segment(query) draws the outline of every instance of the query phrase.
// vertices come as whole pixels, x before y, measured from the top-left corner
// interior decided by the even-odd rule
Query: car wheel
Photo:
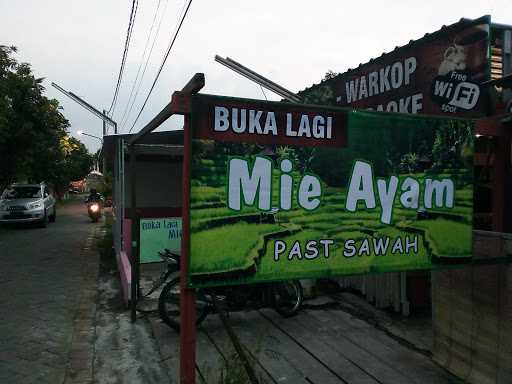
[[[55,222],[56,220],[56,209],[54,206],[53,213],[49,218],[50,223],[51,222]]]
[[[45,213],[43,217],[39,223],[39,227],[43,228],[47,227],[48,221],[48,217],[46,211],[45,212]]]

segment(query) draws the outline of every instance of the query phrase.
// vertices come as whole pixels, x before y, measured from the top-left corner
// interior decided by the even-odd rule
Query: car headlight
[[[36,203],[32,203],[28,204],[28,208],[31,209],[35,209],[40,208],[42,207],[42,203],[40,202],[34,202]]]
[[[4,211],[7,210],[7,205],[3,203],[0,203],[0,211]]]

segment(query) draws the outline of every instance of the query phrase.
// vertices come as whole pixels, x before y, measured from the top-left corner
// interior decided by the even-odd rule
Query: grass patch
[[[312,229],[319,231],[328,232],[326,231],[332,230],[333,226],[333,223],[331,222],[315,222],[304,227]]]
[[[338,248],[340,247],[340,243],[344,243],[347,239],[361,240],[368,237],[368,234],[362,232],[357,230],[350,230],[346,230],[340,231],[334,235],[329,237],[332,239],[336,242],[336,247]]]
[[[322,182],[322,196],[320,206],[314,211],[306,211],[298,206],[295,188],[292,197],[293,205],[291,211],[279,210],[273,215],[279,224],[264,223],[254,215],[260,211],[255,207],[245,207],[239,212],[229,210],[226,205],[226,187],[219,185],[226,182],[225,158],[200,161],[197,183],[192,185],[191,198],[191,229],[193,234],[191,246],[191,271],[197,275],[242,271],[256,264],[257,271],[255,276],[241,279],[247,282],[255,280],[275,280],[283,277],[290,278],[335,276],[394,270],[428,269],[432,267],[430,251],[437,256],[458,257],[471,255],[471,225],[473,194],[472,188],[457,181],[449,171],[439,174],[426,175],[422,173],[397,175],[402,182],[406,177],[451,177],[457,185],[454,209],[429,209],[433,214],[430,220],[419,220],[417,210],[403,208],[400,202],[401,188],[397,190],[393,207],[392,224],[388,225],[380,223],[381,211],[378,194],[376,198],[377,208],[367,210],[360,200],[356,212],[348,212],[345,207],[347,188],[331,187]],[[318,244],[319,256],[309,259],[305,256],[308,240],[332,239],[334,243],[331,247],[329,257],[323,254],[323,245]],[[293,232],[288,232],[277,237],[287,243],[287,251],[282,253],[278,260],[274,260],[274,237],[268,240],[265,248],[265,236],[286,230],[286,226],[294,228]],[[402,239],[404,252],[406,237],[411,241],[417,240],[418,251],[407,254],[392,250],[398,239]],[[272,207],[279,205],[279,172],[274,168],[272,175]],[[362,245],[369,245],[372,256],[362,251],[350,257],[345,253],[347,240],[353,240],[358,251]],[[388,249],[381,255],[375,255],[373,251],[377,241],[389,239]],[[288,252],[295,242],[299,242],[303,257],[288,258]],[[424,190],[420,188],[419,206],[423,206]],[[243,222],[244,218],[233,218],[240,215],[249,215],[244,219],[252,223]],[[296,184],[299,175],[294,171],[292,175]],[[265,253],[259,259],[260,251]],[[261,261],[255,264],[256,259]]]
[[[252,207],[245,207],[239,212],[235,212],[224,207],[219,208],[208,208],[197,210],[191,210],[191,220],[198,220],[214,218],[222,217],[226,217],[238,215],[243,214],[259,212],[256,208]]]
[[[459,223],[443,219],[429,220],[419,221],[407,224],[408,226],[425,230],[426,239],[431,245],[433,253],[439,257],[470,257],[472,253],[472,236],[471,225],[466,223]]]
[[[318,246],[319,254],[315,259],[309,260],[303,256],[302,258],[295,256],[289,259],[287,252],[282,253],[278,260],[274,260],[274,243],[272,239],[262,260],[258,270],[258,278],[273,279],[285,270],[288,278],[299,278],[306,275],[335,276],[386,271],[390,268],[415,269],[421,269],[430,268],[431,264],[427,249],[424,246],[421,236],[402,231],[396,228],[389,227],[379,231],[377,237],[389,236],[389,244],[386,254],[377,256],[357,255],[349,258],[343,255],[345,243],[348,239],[355,240],[355,245],[358,251],[365,240],[373,247],[374,237],[360,231],[341,229],[336,234],[327,237],[335,242],[330,249],[329,258],[324,253],[322,244]],[[299,241],[301,245],[303,255],[306,251],[305,244],[310,240],[319,240],[326,237],[319,231],[307,229],[296,234],[282,238],[288,245],[287,250],[291,249],[294,242]],[[408,235],[411,241],[414,236],[418,236],[418,252],[407,254],[391,253],[393,242],[400,236],[403,240]],[[409,258],[406,264],[404,258]]]
[[[223,200],[225,195],[225,188],[221,187],[197,186],[191,186],[191,192],[190,197],[191,203],[204,202],[218,202]]]
[[[254,261],[251,256],[253,250],[261,244],[263,235],[269,234],[278,231],[283,230],[283,227],[275,224],[257,224],[257,225],[241,222],[236,224],[210,229],[193,234],[194,241],[191,242],[191,262],[190,269],[196,273],[216,273],[248,268],[252,265]]]
[[[344,221],[353,221],[374,220],[379,221],[380,214],[378,213],[365,212],[353,213],[350,212],[333,214],[333,212],[317,213],[307,213],[301,217],[299,216],[293,218],[292,222],[300,224],[305,224],[317,222],[328,222],[333,223],[333,226],[337,226]]]
[[[103,271],[108,271],[117,270],[115,254],[113,248],[113,234],[112,229],[113,219],[112,215],[105,215],[105,221],[103,229],[97,239],[97,248],[100,255],[100,266]]]

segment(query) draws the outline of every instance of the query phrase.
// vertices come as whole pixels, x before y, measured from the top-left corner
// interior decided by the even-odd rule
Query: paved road
[[[177,334],[166,326],[155,316],[149,316],[152,328],[142,315],[135,325],[130,323],[129,314],[121,303],[117,274],[105,270],[100,276],[99,294],[96,300],[97,269],[91,268],[92,256],[98,256],[90,239],[101,225],[90,223],[82,203],[77,201],[59,209],[57,222],[44,229],[24,227],[0,230],[0,383],[18,384],[45,383],[57,384],[68,383],[148,383],[177,382],[179,355]],[[296,317],[285,319],[268,310],[233,313],[230,317],[232,325],[258,367],[258,372],[270,382],[310,383],[362,383],[385,384],[436,383],[451,384],[459,381],[437,366],[427,357],[408,348],[367,322],[343,310],[320,307],[306,308]],[[228,338],[220,325],[218,316],[212,315],[204,322],[198,335],[197,364],[199,377],[206,377],[208,382],[218,382],[220,368],[228,366],[233,356]]]
[[[103,224],[94,224],[88,219],[84,204],[79,201],[74,201],[59,209],[56,223],[50,223],[47,228],[16,227],[12,228],[0,228],[0,383],[62,383],[64,380],[73,331],[73,320],[77,313],[81,286],[83,280],[84,250],[87,238],[93,235],[96,227]]]

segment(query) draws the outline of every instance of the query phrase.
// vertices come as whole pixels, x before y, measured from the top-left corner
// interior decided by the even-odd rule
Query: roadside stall
[[[162,247],[176,245],[180,233],[180,289],[174,299],[179,307],[181,380],[185,383],[195,383],[195,333],[196,307],[207,288],[309,278],[337,278],[346,286],[357,287],[384,306],[408,313],[411,301],[433,302],[434,359],[456,374],[474,383],[511,382],[512,344],[505,329],[512,312],[510,299],[510,236],[504,233],[510,229],[511,134],[509,104],[510,27],[491,25],[488,16],[474,21],[464,20],[300,93],[306,104],[269,102],[201,94],[205,76],[197,74],[148,125],[135,135],[114,138],[114,200],[116,249],[134,322],[136,318],[140,261]],[[165,137],[152,131],[174,114],[184,115],[184,130]],[[165,163],[157,173],[149,170],[155,163]],[[501,56],[501,66],[490,55],[491,50]]]
[[[473,255],[481,255],[489,259],[508,260],[512,254],[512,199],[511,139],[512,132],[512,26],[491,23],[489,15],[475,20],[463,19],[388,53],[303,91],[300,96],[310,102],[392,112],[476,118],[473,166],[474,174],[472,221],[474,231]],[[434,339],[433,357],[442,365],[455,374],[473,383],[504,383],[510,381],[510,333],[507,325],[512,313],[511,302],[505,298],[510,296],[511,268],[499,263],[488,267],[474,266],[446,272],[416,272],[343,278],[338,280],[342,286],[357,289],[380,309],[390,307],[407,314],[419,307],[432,307]],[[415,167],[421,167],[432,162],[435,152],[417,150],[401,160]],[[445,148],[444,153],[448,155],[452,148]]]
[[[473,118],[479,118],[476,138],[474,163],[476,197],[473,215],[475,229],[500,231],[511,230],[512,223],[505,213],[506,195],[512,193],[511,186],[505,184],[510,178],[509,143],[497,137],[510,137],[506,114],[510,112],[512,100],[510,86],[512,68],[510,46],[512,27],[492,23],[488,15],[475,20],[462,19],[458,22],[399,47],[355,68],[326,80],[299,93],[309,103],[369,109],[378,111]],[[406,273],[344,278],[338,280],[341,286],[358,290],[379,308],[391,308],[406,315],[417,309],[428,308],[431,304],[430,273]],[[433,161],[434,154],[421,149],[411,152],[401,160],[413,167],[421,168]],[[436,148],[448,152],[450,148]]]
[[[183,131],[173,132],[154,132],[147,136],[137,145],[135,173],[137,179],[136,196],[137,218],[140,229],[140,263],[161,262],[157,252],[167,248],[178,251],[181,234],[181,181],[183,146]],[[130,156],[127,149],[127,142],[136,135],[112,135],[105,137],[104,152],[107,158],[107,166],[112,173],[113,193],[113,229],[114,249],[121,278],[125,303],[129,302],[132,277],[132,251],[131,247],[132,231],[132,192],[130,185],[133,172],[130,166]]]

